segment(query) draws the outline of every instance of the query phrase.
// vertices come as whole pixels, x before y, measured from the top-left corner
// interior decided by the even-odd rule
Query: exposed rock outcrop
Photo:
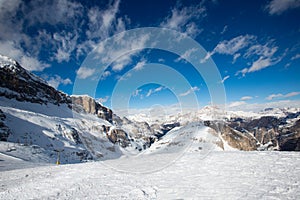
[[[71,103],[71,99],[65,94],[56,90],[56,89],[50,86],[43,80],[29,72],[23,68],[15,61],[4,56],[0,56],[1,61],[0,66],[0,96],[4,96],[11,99],[14,98],[19,101],[28,101],[34,103],[46,104],[49,103],[58,104],[67,103]]]
[[[278,139],[280,150],[287,151],[300,151],[300,120],[297,120],[294,125],[285,129],[284,130],[285,134],[280,135],[278,138]]]
[[[286,113],[286,116],[284,117],[264,116],[256,119],[232,119],[227,122],[228,126],[236,132],[243,135],[247,135],[247,134],[252,136],[256,139],[258,144],[260,145],[259,150],[263,149],[287,151],[300,151],[300,120],[294,121],[299,118],[300,112],[296,113]]]
[[[221,137],[232,147],[241,150],[248,151],[257,150],[258,145],[257,142],[256,138],[249,134],[244,132],[244,133],[238,132],[240,131],[235,130],[223,122],[213,121],[206,121],[205,120],[204,125],[209,127],[213,129],[217,132],[221,132]]]
[[[0,141],[7,141],[7,139],[10,134],[11,133],[9,128],[6,126],[4,122],[6,118],[5,114],[3,113],[1,109],[0,110]]]
[[[111,131],[107,133],[107,136],[110,141],[115,144],[116,143],[120,144],[124,149],[125,147],[129,146],[130,142],[130,140],[127,134],[124,130],[120,129],[111,129],[113,130],[109,130]]]
[[[76,104],[81,106],[86,113],[95,114],[99,117],[112,123],[113,121],[113,112],[109,109],[103,106],[98,102],[94,101],[96,100],[91,97],[87,96],[71,96],[71,97],[73,104]]]

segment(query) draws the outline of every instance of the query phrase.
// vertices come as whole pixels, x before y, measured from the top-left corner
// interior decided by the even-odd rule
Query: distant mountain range
[[[208,148],[215,150],[277,150],[300,151],[300,108],[277,109],[269,108],[259,113],[239,112],[228,112],[222,113],[222,118],[214,119],[214,114],[221,112],[218,108],[208,106],[196,112],[182,113],[166,117],[163,121],[139,115],[120,117],[91,97],[87,96],[70,96],[52,87],[45,81],[24,69],[15,61],[5,56],[0,56],[0,153],[33,162],[49,162],[53,163],[58,160],[62,163],[73,163],[91,160],[100,160],[115,159],[125,155],[136,155],[140,153],[173,152],[184,150],[188,147],[193,151],[202,151]]]

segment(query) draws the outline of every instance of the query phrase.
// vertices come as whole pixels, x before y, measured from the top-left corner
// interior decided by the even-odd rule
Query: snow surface
[[[247,152],[237,151],[233,152],[219,151],[212,151],[204,157],[199,156],[199,152],[186,152],[180,157],[169,165],[155,172],[151,170],[161,164],[161,159],[167,158],[170,154],[145,155],[141,157],[133,157],[114,160],[69,165],[49,166],[43,166],[0,172],[1,183],[0,188],[0,199],[118,199],[300,199],[300,154],[296,152]],[[142,163],[146,171],[142,172],[135,172],[131,170],[138,163]],[[1,162],[10,162],[7,157],[0,155]]]
[[[0,66],[1,68],[5,66],[14,66],[18,63],[17,62],[10,58],[6,56],[0,55]]]
[[[191,122],[210,120],[215,120],[236,118],[251,119],[257,119],[266,116],[271,116],[279,118],[284,117],[289,113],[295,113],[300,112],[300,108],[268,108],[264,110],[258,112],[246,111],[236,111],[221,109],[215,106],[206,106],[198,110],[183,110],[180,112],[169,114],[171,113],[155,113],[158,115],[152,115],[154,114],[148,111],[146,112],[138,112],[127,116],[130,120],[135,121],[142,122],[144,121],[150,124],[154,124],[156,123],[160,124],[169,123],[179,122],[185,125]]]
[[[8,99],[4,97],[0,97],[0,108],[6,116],[5,125],[9,127],[12,133],[7,140],[14,143],[11,144],[0,141],[0,153],[4,153],[12,156],[21,158],[24,160],[37,163],[55,163],[57,159],[58,155],[57,151],[63,151],[60,154],[62,164],[84,162],[87,158],[97,160],[116,159],[125,156],[134,156],[141,154],[139,150],[145,149],[143,137],[152,133],[144,132],[140,138],[134,136],[134,130],[137,129],[133,124],[124,124],[121,128],[134,138],[129,147],[123,148],[116,144],[111,143],[101,126],[109,126],[111,131],[117,127],[102,119],[92,114],[74,112],[65,104],[58,106],[50,103],[46,104],[41,104],[26,102],[22,102],[12,99]],[[163,152],[167,153],[174,152],[182,152],[191,145],[194,147],[194,151],[198,151],[204,149],[223,149],[216,144],[222,142],[216,133],[208,132],[209,128],[205,127],[199,122],[195,122],[183,127],[174,129],[161,138],[146,151],[142,151],[142,153],[156,153]],[[76,142],[73,137],[74,128],[76,130],[82,142],[82,144]],[[13,151],[8,151],[12,145],[16,149]]]
[[[13,142],[12,144],[4,142],[0,142],[0,153],[4,153],[13,156],[18,157],[31,162],[40,163],[55,163],[58,156],[56,150],[60,151],[63,150],[61,154],[61,163],[72,163],[83,162],[83,157],[77,153],[90,154],[93,159],[114,159],[119,157],[123,154],[119,146],[111,143],[101,128],[103,125],[108,126],[112,126],[110,123],[91,114],[71,112],[67,105],[63,104],[59,106],[50,103],[46,104],[38,104],[26,102],[21,102],[11,99],[0,97],[0,108],[6,116],[5,123],[10,129],[12,133],[8,138],[8,141]],[[77,131],[82,142],[82,144],[77,143],[72,136],[74,129]],[[16,149],[13,151],[7,151],[12,145]]]

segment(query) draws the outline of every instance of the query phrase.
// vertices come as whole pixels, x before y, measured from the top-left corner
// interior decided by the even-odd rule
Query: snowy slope
[[[210,150],[222,150],[222,142],[217,133],[212,131],[213,130],[205,126],[200,122],[195,123],[191,123],[186,126],[182,127],[178,127],[171,130],[158,141],[153,144],[150,148],[145,151],[145,154],[154,153],[162,153],[183,152],[188,151],[192,152],[194,151],[198,152]]]
[[[37,104],[17,101],[13,99],[7,99],[0,96],[0,108],[6,116],[5,123],[10,129],[12,133],[7,140],[15,143],[15,151],[7,152],[8,146],[5,142],[0,142],[0,152],[20,157],[25,160],[29,160],[33,162],[38,162],[55,163],[58,155],[56,151],[61,151],[61,163],[69,163],[80,162],[87,159],[110,159],[119,157],[123,154],[118,145],[115,145],[109,141],[106,135],[102,130],[102,126],[112,126],[110,123],[97,117],[97,116],[85,113],[75,113],[65,104],[59,106],[51,104]]]
[[[121,159],[100,162],[86,163],[71,165],[49,166],[15,170],[11,171],[0,172],[1,185],[0,190],[0,199],[121,199],[136,199],[140,200],[145,199],[300,199],[300,154],[293,152],[241,152],[243,151],[232,152],[216,151],[218,152],[212,152],[205,157],[201,157],[198,152],[187,152],[177,160],[166,167],[155,172],[141,173],[132,173],[129,171],[119,171],[116,167],[120,162],[113,164]],[[150,170],[157,167],[161,158],[153,155],[146,155],[142,157],[121,158],[124,160],[123,165],[129,170],[138,163],[144,163]]]

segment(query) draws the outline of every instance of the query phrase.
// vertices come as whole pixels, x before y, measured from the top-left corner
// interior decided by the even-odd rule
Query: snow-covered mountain
[[[168,115],[163,117],[149,118],[145,115],[135,115],[120,117],[94,99],[88,96],[70,96],[54,89],[43,80],[22,68],[16,61],[4,56],[0,56],[0,139],[0,153],[33,162],[54,163],[59,159],[61,163],[74,163],[89,160],[105,160],[141,154],[170,153],[188,151],[196,151],[203,152],[210,150],[300,150],[300,109],[273,109],[269,108],[259,113],[239,112],[225,112],[217,107],[207,106],[195,112],[184,112],[174,115]]]
[[[140,120],[141,118],[146,121],[152,126],[155,126],[152,124],[171,124],[177,126],[185,126],[194,122],[200,122],[218,132],[220,138],[234,148],[241,150],[277,150],[300,151],[300,131],[299,127],[300,121],[300,108],[267,108],[259,112],[229,111],[222,110],[216,106],[206,106],[201,109],[196,111],[187,111],[171,115],[166,115],[163,117],[159,117],[136,114],[130,116],[127,118],[134,120]],[[160,119],[164,119],[161,122]]]
[[[135,137],[139,134],[132,131],[141,129],[138,123],[129,126],[128,124],[132,123],[117,117],[111,110],[103,106],[92,98],[87,96],[69,96],[57,90],[50,86],[43,80],[22,68],[16,61],[4,56],[0,56],[0,77],[1,81],[0,90],[0,137],[1,139],[0,152],[35,162],[45,162],[54,163],[60,157],[60,163],[69,163],[80,162],[86,160],[101,160],[117,158],[128,153],[135,154],[150,145],[149,140],[151,134]],[[126,131],[122,128],[122,124],[126,129]]]

